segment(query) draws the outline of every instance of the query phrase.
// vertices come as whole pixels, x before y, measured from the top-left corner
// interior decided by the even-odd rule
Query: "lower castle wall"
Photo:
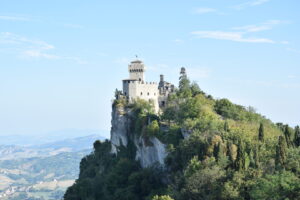
[[[144,83],[140,81],[127,80],[123,80],[123,94],[130,100],[136,99],[138,98],[146,100],[146,101],[153,100],[156,113],[159,109],[158,100],[159,94],[158,85],[155,83]]]

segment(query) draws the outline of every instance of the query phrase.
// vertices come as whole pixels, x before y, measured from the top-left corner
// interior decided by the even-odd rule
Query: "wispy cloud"
[[[249,1],[244,3],[233,6],[233,8],[239,10],[249,7],[258,6],[268,2],[272,0],[252,0],[254,1]]]
[[[183,44],[185,42],[183,41],[185,40],[179,39],[178,38],[173,41],[177,44]]]
[[[52,59],[60,59],[60,57],[56,55],[45,53],[40,50],[27,50],[22,52],[20,57],[25,58],[37,58]]]
[[[283,24],[288,22],[280,20],[270,20],[263,23],[256,25],[249,25],[230,28],[235,31],[202,31],[204,30],[190,32],[193,36],[194,35],[199,38],[206,38],[224,40],[228,40],[238,42],[259,43],[277,43],[273,40],[268,38],[257,37],[249,35],[252,34],[256,32],[259,32],[273,29],[276,25]],[[282,41],[281,44],[285,44],[288,42],[286,41]]]
[[[273,40],[265,38],[246,37],[243,35],[246,33],[240,32],[235,32],[217,31],[196,31],[192,32],[192,34],[199,38],[206,38],[222,40],[228,40],[238,42],[258,43],[275,43]]]
[[[0,20],[15,21],[30,21],[30,18],[26,17],[18,16],[14,16],[0,15]]]
[[[19,53],[19,57],[24,58],[36,58],[53,59],[57,59],[60,57],[58,56],[47,53],[47,51],[55,48],[54,46],[44,41],[36,39],[30,39],[23,36],[22,36],[8,32],[4,32],[0,34],[0,43],[8,44],[17,46],[20,52]]]
[[[288,23],[287,21],[277,20],[271,20],[267,21],[263,23],[256,25],[248,25],[244,26],[231,28],[234,30],[238,30],[248,32],[258,32],[272,29],[275,26],[281,24]]]
[[[217,12],[217,10],[213,8],[203,7],[199,8],[194,9],[194,12],[192,13],[198,14],[202,14],[213,13]]]
[[[0,44],[12,46],[15,48],[15,52],[17,53],[19,58],[26,59],[46,59],[51,60],[60,59],[64,59],[73,61],[79,64],[85,64],[88,63],[84,61],[77,57],[63,56],[57,55],[50,52],[54,50],[55,49],[54,45],[52,45],[44,41],[37,39],[31,39],[23,36],[8,32],[1,32],[0,35]]]
[[[44,41],[37,39],[30,39],[26,37],[9,32],[1,32],[0,35],[0,43],[13,44],[26,45],[24,46],[34,47],[32,46],[38,47],[41,49],[46,50],[53,49],[54,47],[54,46],[49,44]]]

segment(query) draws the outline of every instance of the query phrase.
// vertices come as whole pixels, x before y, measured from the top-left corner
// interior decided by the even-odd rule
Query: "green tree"
[[[216,147],[216,151],[215,155],[218,165],[223,168],[226,168],[229,162],[229,160],[227,156],[226,155],[226,147],[223,143],[219,142]]]
[[[296,126],[295,128],[295,132],[294,143],[296,147],[299,147],[300,145],[300,130],[299,126]]]
[[[191,97],[192,95],[192,91],[190,87],[190,81],[187,76],[186,73],[185,69],[183,66],[181,69],[179,80],[179,96],[186,98],[187,97]]]
[[[288,148],[293,147],[293,142],[292,144],[291,136],[292,134],[290,129],[288,125],[286,125],[285,128],[284,132],[286,143]]]
[[[250,162],[250,161],[249,157],[246,151],[244,142],[240,140],[239,142],[237,155],[236,164],[236,169],[239,170],[247,170],[249,166]]]
[[[286,159],[286,143],[283,137],[284,136],[279,136],[278,144],[276,148],[276,158],[275,160],[276,164],[276,168],[279,169],[280,169],[285,167]]]
[[[251,187],[249,192],[251,199],[256,199],[277,200],[291,199],[289,200],[295,199],[299,199],[300,193],[300,180],[293,173],[285,171],[282,171],[282,172],[274,174],[267,175],[264,177],[259,178],[255,180],[254,181],[252,187]]]
[[[186,177],[190,177],[199,170],[201,169],[201,163],[198,158],[198,156],[194,156],[190,161],[187,167],[184,172],[185,176]]]
[[[193,82],[190,86],[190,87],[192,94],[193,97],[199,94],[204,94],[204,92],[200,89],[199,85],[195,82]]]
[[[259,141],[263,142],[264,140],[264,124],[262,123],[260,123],[259,132],[258,136],[259,140]]]
[[[150,125],[147,126],[147,135],[149,136],[153,136],[158,135],[159,131],[159,124],[157,120],[153,120],[150,124]]]
[[[285,169],[292,172],[299,177],[300,177],[300,148],[291,148],[287,149],[287,150],[285,166]]]
[[[260,159],[259,154],[260,156],[259,152],[259,148],[258,145],[255,145],[254,152],[254,156],[253,154],[254,158],[254,162],[255,168],[259,168],[260,166]]]
[[[225,132],[229,132],[229,125],[227,119],[224,124],[224,130]]]
[[[182,195],[180,199],[192,199],[190,200],[205,199],[210,200],[216,199],[220,199],[222,188],[222,184],[218,183],[222,182],[225,177],[225,171],[218,166],[216,162],[211,161],[207,161],[209,162],[207,166],[203,163],[203,167],[202,169],[197,171],[191,176],[186,178],[186,183],[182,191]]]
[[[228,118],[236,120],[239,120],[240,118],[240,114],[239,107],[230,102],[228,99],[219,99],[221,100],[217,100],[214,107],[216,112],[217,113],[227,119]]]
[[[173,121],[178,121],[178,107],[173,105],[167,105],[167,106],[164,110],[163,115],[162,113],[162,118],[163,120],[167,120],[170,126],[172,120]]]
[[[227,178],[229,179],[224,183],[224,185],[222,191],[222,197],[221,199],[240,200],[244,200],[245,180],[245,173],[237,171],[236,171],[232,173],[227,173],[229,174]]]

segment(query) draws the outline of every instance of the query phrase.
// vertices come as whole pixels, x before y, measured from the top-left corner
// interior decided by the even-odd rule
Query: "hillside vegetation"
[[[115,100],[113,106],[120,106],[129,108],[133,111],[132,122],[132,133],[141,135],[145,140],[150,137],[156,137],[167,146],[168,155],[165,161],[165,167],[155,166],[151,168],[141,168],[139,162],[135,160],[135,145],[130,143],[125,147],[121,147],[117,156],[110,153],[111,145],[109,141],[101,142],[97,140],[94,144],[94,152],[82,159],[80,166],[80,174],[74,185],[68,189],[64,197],[67,200],[118,200],[138,200],[142,199],[162,200],[237,199],[291,199],[300,199],[300,132],[299,127],[292,128],[281,123],[275,124],[263,116],[255,112],[254,108],[237,105],[226,99],[216,99],[200,90],[198,85],[190,82],[186,76],[181,76],[178,90],[170,96],[166,106],[160,114],[156,115],[148,102],[137,100],[134,104],[129,104],[123,99]]]

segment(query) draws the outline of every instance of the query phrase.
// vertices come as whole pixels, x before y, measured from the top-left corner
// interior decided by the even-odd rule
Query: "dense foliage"
[[[125,148],[121,148],[117,156],[111,154],[111,145],[109,141],[101,142],[97,140],[94,144],[94,153],[83,158],[80,164],[80,171],[79,178],[73,186],[68,189],[64,197],[66,199],[75,200],[96,199],[111,200],[115,199],[122,200],[136,200],[149,198],[156,194],[160,194],[164,192],[165,188],[161,180],[162,175],[161,170],[152,168],[142,169],[137,161],[134,160],[134,152],[130,148],[134,148],[133,144],[128,144],[132,147]]]
[[[259,114],[251,107],[247,108],[233,103],[226,99],[220,99],[216,100],[202,91],[197,84],[191,83],[185,74],[181,74],[178,90],[169,96],[167,104],[159,116],[155,115],[147,102],[138,101],[132,105],[127,105],[123,99],[116,100],[113,106],[129,106],[134,112],[132,127],[132,132],[142,137],[156,137],[167,145],[168,155],[165,161],[166,165],[162,175],[162,171],[156,168],[142,169],[134,159],[134,145],[130,144],[122,149],[117,157],[110,154],[110,143],[107,141],[103,143],[98,142],[94,143],[94,153],[84,158],[80,164],[81,172],[75,185],[68,189],[64,199],[142,199],[165,200],[232,199],[300,199],[300,131],[298,126],[294,129],[281,123],[275,124]]]

